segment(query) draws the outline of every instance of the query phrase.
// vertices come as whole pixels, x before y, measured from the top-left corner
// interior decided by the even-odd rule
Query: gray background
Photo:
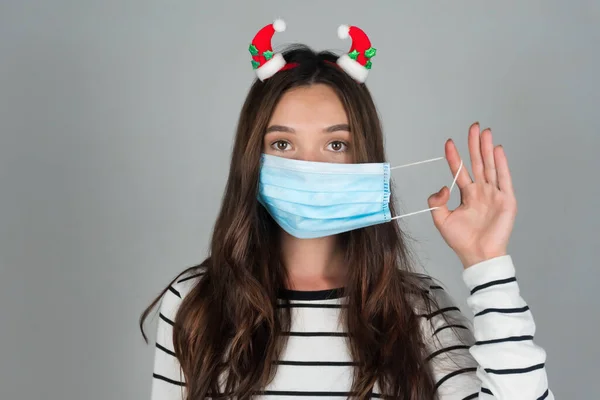
[[[233,132],[240,106],[254,77],[246,47],[257,30],[278,16],[286,19],[288,30],[275,36],[276,47],[298,40],[320,49],[348,50],[349,42],[336,38],[338,24],[356,24],[368,32],[378,52],[368,81],[383,118],[390,162],[400,164],[443,155],[443,140],[452,136],[467,157],[467,125],[476,120],[494,129],[495,139],[506,147],[519,202],[519,214],[510,246],[525,299],[529,302],[537,322],[537,342],[547,350],[550,384],[557,398],[588,399],[597,397],[598,322],[599,196],[599,82],[600,7],[597,2],[521,1],[404,2],[396,1],[271,1],[58,1],[2,0],[0,10],[0,399],[140,399],[149,398],[154,347],[144,345],[137,327],[138,316],[147,303],[177,272],[203,259],[226,179]],[[459,261],[438,235],[427,213],[401,221],[414,238],[416,254],[428,271],[443,281],[467,313]],[[407,211],[425,207],[426,196],[451,179],[443,163],[396,175]],[[153,334],[156,317],[147,327]]]

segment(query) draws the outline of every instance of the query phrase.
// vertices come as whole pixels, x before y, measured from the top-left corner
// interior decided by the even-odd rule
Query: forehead
[[[273,124],[304,124],[314,122],[314,123],[331,124],[347,123],[347,116],[343,104],[333,89],[327,85],[321,84],[315,84],[315,85],[299,87],[291,89],[283,94],[274,111],[270,122]]]

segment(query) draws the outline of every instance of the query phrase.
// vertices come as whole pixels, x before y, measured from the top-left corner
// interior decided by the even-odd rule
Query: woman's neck
[[[302,291],[312,291],[338,288],[344,286],[347,267],[344,262],[344,255],[339,245],[338,236],[333,236],[311,239],[298,239],[282,231],[281,243],[282,259],[288,275],[288,289]]]

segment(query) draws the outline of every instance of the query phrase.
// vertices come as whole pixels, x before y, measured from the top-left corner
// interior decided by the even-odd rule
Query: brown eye
[[[341,152],[346,151],[347,144],[341,141],[335,141],[330,143],[331,149],[332,151],[337,152]]]
[[[275,150],[281,151],[285,151],[288,149],[289,143],[286,141],[280,140],[275,142],[272,144],[272,148],[274,145]]]

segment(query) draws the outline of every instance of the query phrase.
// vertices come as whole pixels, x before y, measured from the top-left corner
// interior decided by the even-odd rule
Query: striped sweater
[[[491,399],[514,400],[555,399],[548,386],[545,366],[546,352],[534,342],[535,324],[528,306],[520,294],[511,256],[504,256],[482,262],[463,271],[463,279],[471,293],[467,302],[474,315],[473,323],[467,320],[444,289],[431,281],[430,289],[440,308],[421,317],[421,328],[429,346],[428,362],[431,366],[440,400]],[[351,388],[353,363],[346,343],[347,333],[339,322],[339,314],[345,299],[335,290],[305,292],[286,290],[281,294],[289,303],[292,313],[291,327],[286,347],[278,364],[275,379],[261,392],[256,394],[256,399],[274,400],[325,399],[346,399]],[[151,400],[185,400],[185,384],[179,363],[173,352],[172,328],[178,305],[202,275],[197,273],[181,277],[166,293],[161,302],[155,352]],[[371,398],[383,398],[376,385]]]

